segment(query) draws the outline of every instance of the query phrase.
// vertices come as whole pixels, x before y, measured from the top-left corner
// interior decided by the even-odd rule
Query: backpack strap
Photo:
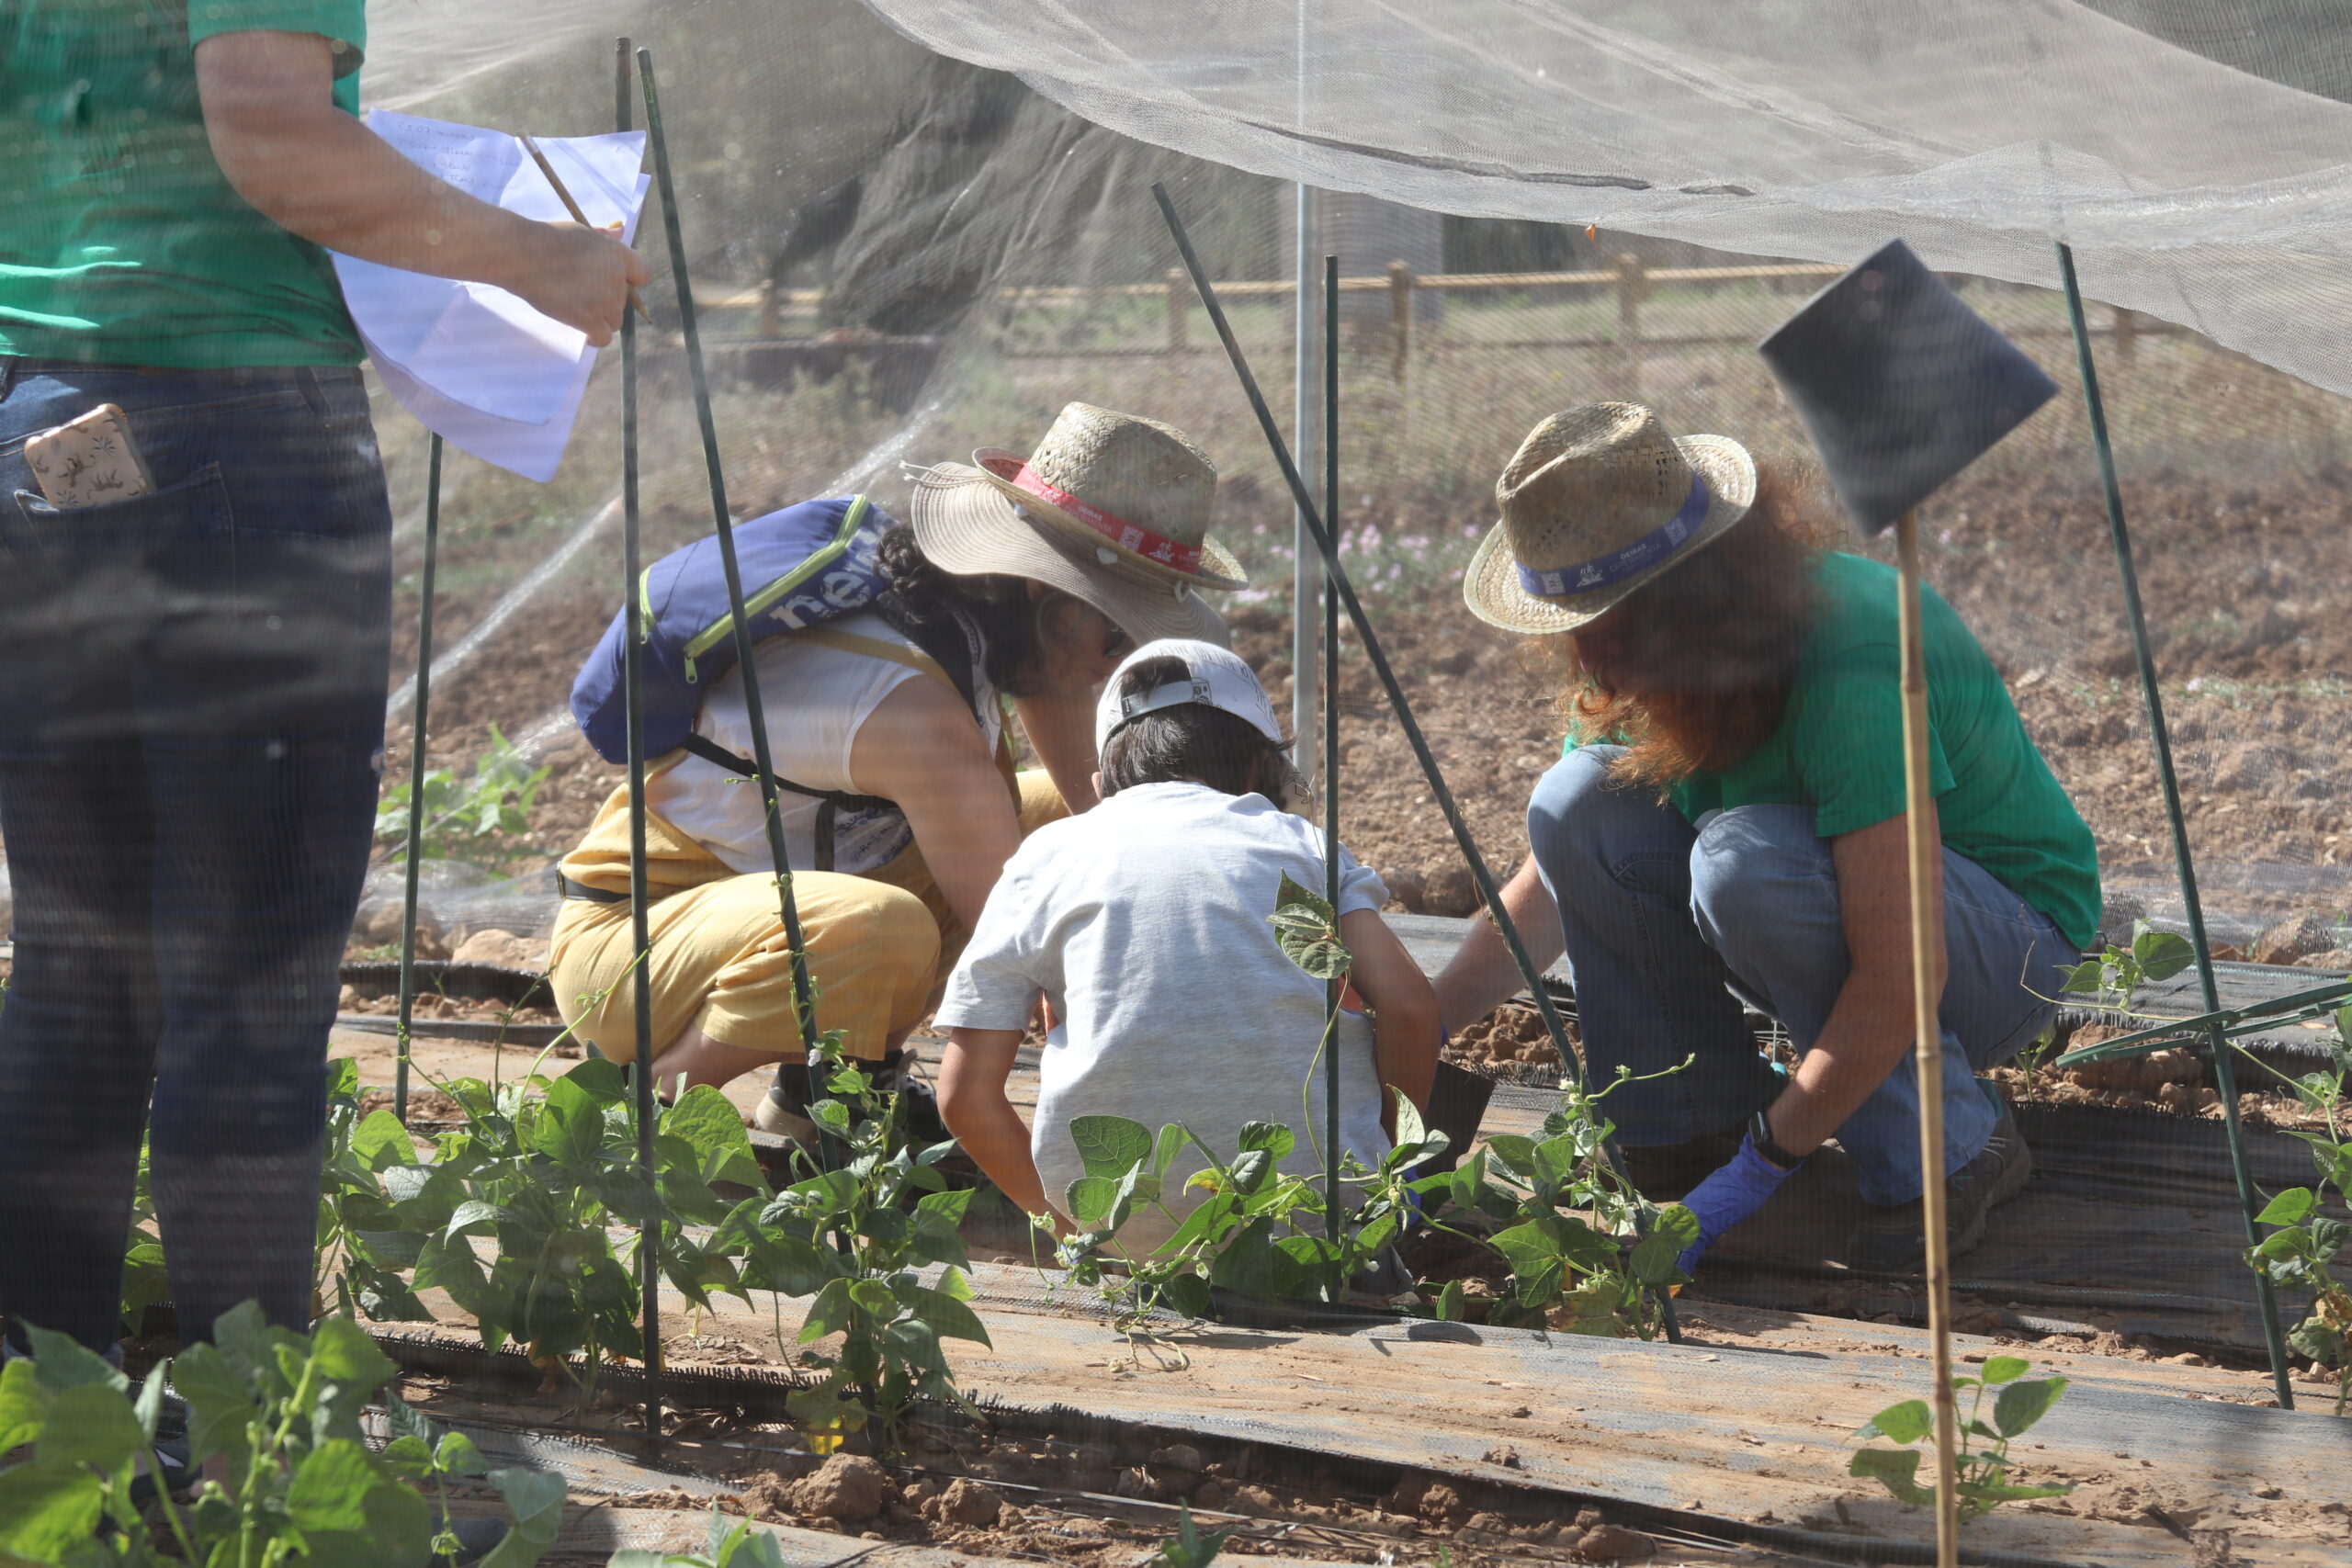
[[[967,678],[958,682],[931,653],[820,625],[786,634],[799,640],[891,661],[941,682],[957,691],[968,707],[973,702],[970,657],[956,661]],[[895,807],[896,803],[883,797],[849,792],[815,789],[777,775],[772,781],[777,789],[815,799],[820,803],[813,832],[816,871],[831,873],[835,865],[835,821],[840,810],[859,811]],[[744,778],[759,778],[754,761],[729,750],[698,732],[690,732],[682,746],[686,752]],[[962,628],[951,626],[945,628],[959,648],[967,643]],[[896,628],[897,617],[886,617]]]

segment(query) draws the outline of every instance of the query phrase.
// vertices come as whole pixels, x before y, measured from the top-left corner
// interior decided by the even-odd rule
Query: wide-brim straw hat
[[[1531,635],[1572,631],[1590,622],[1738,523],[1755,501],[1757,479],[1753,457],[1736,440],[1712,434],[1672,436],[1652,411],[1637,403],[1608,402],[1584,405],[1547,417],[1528,434],[1496,484],[1500,520],[1482,541],[1464,577],[1464,600],[1477,617],[1504,629]]]
[[[999,447],[977,450],[970,464],[938,464],[917,479],[909,521],[926,558],[951,574],[1011,574],[1043,582],[1093,604],[1138,643],[1171,637],[1228,643],[1222,617],[1196,591],[1246,588],[1248,578],[1231,554],[1205,533],[1217,476],[1204,453],[1180,432],[1159,422],[1075,402],[1067,405],[1029,457]]]

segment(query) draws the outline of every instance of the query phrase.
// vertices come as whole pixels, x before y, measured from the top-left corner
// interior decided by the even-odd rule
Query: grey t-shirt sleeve
[[[936,1028],[1025,1029],[1037,997],[1044,986],[1038,940],[1046,918],[1039,903],[1040,885],[1022,869],[1017,852],[991,890],[974,931],[947,982],[933,1021]]]
[[[1358,863],[1345,846],[1340,847],[1340,869],[1337,912],[1342,916],[1362,910],[1378,911],[1389,897],[1384,882],[1375,872]]]

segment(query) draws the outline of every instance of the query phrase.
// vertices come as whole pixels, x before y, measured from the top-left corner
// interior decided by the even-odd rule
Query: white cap
[[[1161,638],[1143,645],[1128,655],[1109,679],[1097,706],[1096,737],[1098,757],[1114,733],[1130,720],[1150,712],[1193,703],[1214,707],[1245,719],[1276,746],[1285,743],[1264,690],[1247,662],[1228,649],[1203,640]],[[1126,671],[1140,661],[1170,656],[1184,661],[1190,679],[1167,682],[1151,691],[1122,701],[1119,695]]]

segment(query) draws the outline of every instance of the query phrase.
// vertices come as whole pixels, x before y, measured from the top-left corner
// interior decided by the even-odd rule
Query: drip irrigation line
[[[700,343],[686,254],[659,104],[656,77],[650,51],[640,47],[635,51],[642,87],[650,144],[662,197],[664,230],[671,257],[684,344],[706,463],[715,530],[728,593],[734,644],[762,798],[764,828],[778,893],[779,912],[791,960],[791,976],[812,1108],[827,1097],[818,1047],[813,994],[781,819],[774,764],[729,508],[714,414]],[[831,1140],[820,1127],[818,1142],[820,1162],[831,1168]]]
[[[1322,558],[1327,586],[1346,608],[1368,660],[1470,872],[1478,895],[1530,992],[1566,1076],[1581,1084],[1583,1066],[1568,1040],[1559,1014],[1479,852],[1468,824],[1442,772],[1355,590],[1338,558],[1335,539],[1298,469],[1164,182],[1156,182],[1151,188],[1186,268],[1293,496],[1295,508]],[[1670,1343],[1682,1342],[1671,1295],[1657,1292],[1663,1326]],[[1622,1176],[1623,1168],[1612,1145],[1606,1150],[1611,1166]]]
[[[399,976],[394,1100],[395,1115],[404,1126],[408,1121],[416,936],[424,802],[435,580],[444,438],[436,432],[430,436],[417,645],[410,750],[409,808],[406,833],[401,936]]]
[[[2063,240],[2056,246],[2089,423],[2099,468],[2109,529],[2119,569],[2142,693],[2164,799],[2184,909],[2207,1016],[2206,1032],[2248,1245],[2259,1247],[2264,1235],[2257,1217],[2263,1202],[2253,1179],[2244,1139],[2233,1053],[2214,1015],[2222,1012],[2218,978],[2211,951],[2147,623],[2072,250]],[[2264,1337],[2279,1407],[2293,1409],[2288,1355],[2270,1280],[2252,1270]]]
[[[628,823],[634,1045],[633,1100],[638,1161],[647,1195],[645,1218],[640,1222],[637,1258],[643,1335],[641,1356],[647,1370],[644,1404],[646,1431],[657,1442],[662,1435],[661,1382],[662,1347],[659,1294],[659,1188],[656,1146],[658,1109],[653,1076],[645,752],[642,714],[642,662],[646,632],[639,592],[640,525],[637,323],[634,312],[624,310],[619,326],[623,546],[621,584],[626,617],[623,662]],[[616,39],[616,129],[623,133],[633,129],[630,39]]]

